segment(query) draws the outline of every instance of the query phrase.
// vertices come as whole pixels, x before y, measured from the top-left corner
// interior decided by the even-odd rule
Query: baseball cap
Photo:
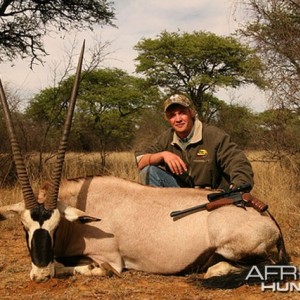
[[[165,100],[164,105],[164,112],[166,112],[169,107],[174,104],[177,104],[186,107],[193,107],[193,104],[190,99],[183,95],[178,94],[174,94],[176,95],[173,95],[167,99]]]

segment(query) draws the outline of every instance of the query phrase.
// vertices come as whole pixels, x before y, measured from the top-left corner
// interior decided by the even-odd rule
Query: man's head
[[[192,103],[186,96],[176,94],[164,101],[164,108],[165,116],[167,120],[172,127],[180,138],[186,138],[192,130],[194,123],[196,112]]]

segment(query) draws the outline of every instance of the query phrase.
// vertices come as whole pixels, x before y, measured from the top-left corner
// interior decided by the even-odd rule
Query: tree
[[[7,133],[6,126],[3,113],[2,105],[0,103],[0,128],[2,129],[0,132],[0,138],[1,142],[0,147],[0,188],[5,184],[10,184],[14,185],[17,181],[17,176],[14,165],[11,152],[11,146],[9,138]],[[22,102],[18,91],[13,89],[11,85],[5,83],[3,88],[8,102],[16,133],[19,137],[18,140],[21,148],[25,153],[28,148],[28,139],[24,133],[28,130],[30,130],[28,123],[24,126],[26,121],[20,111],[21,111]]]
[[[135,131],[135,127],[139,120],[139,112],[146,107],[150,108],[153,103],[159,99],[159,93],[157,88],[149,86],[147,80],[129,75],[124,71],[119,69],[102,69],[90,73],[85,76],[81,86],[81,91],[79,96],[77,116],[80,123],[81,140],[86,141],[83,145],[90,145],[94,142],[94,147],[100,150],[102,161],[102,165],[105,166],[105,159],[107,150],[121,150],[124,146],[127,150],[132,142]]]
[[[135,127],[140,120],[139,116],[139,112],[146,107],[149,108],[156,102],[160,100],[158,88],[149,86],[148,82],[144,79],[128,75],[125,71],[118,69],[100,69],[87,72],[83,72],[78,97],[76,109],[70,139],[70,149],[90,151],[93,150],[100,151],[102,160],[102,166],[105,166],[105,159],[108,150],[120,150],[124,148],[129,149],[132,142],[135,131]],[[45,151],[51,149],[51,145],[56,145],[57,143],[53,142],[60,134],[61,122],[64,120],[66,111],[66,102],[70,94],[73,80],[73,76],[71,76],[63,81],[59,89],[53,88],[44,89],[31,100],[26,111],[27,117],[38,123],[40,128],[43,128],[52,132],[49,136],[48,141],[40,151]],[[43,143],[37,141],[36,145],[43,145]]]
[[[247,12],[251,11],[251,18],[244,24],[243,29],[239,32],[249,41],[250,41],[266,66],[266,75],[271,93],[270,102],[273,106],[273,110],[266,115],[267,123],[263,125],[265,135],[263,141],[266,148],[272,156],[285,161],[289,160],[294,169],[296,164],[296,168],[300,173],[300,154],[299,143],[300,139],[299,124],[300,102],[300,55],[299,51],[300,39],[300,5],[299,1],[289,0],[248,0],[245,1]]]
[[[300,133],[299,135],[300,122],[299,115],[293,111],[286,109],[271,109],[258,114],[258,121],[259,127],[256,131],[257,135],[256,136],[257,141],[260,142],[260,146],[263,145],[263,148],[266,152],[268,157],[270,157],[290,166],[295,170],[299,172],[300,168]]]
[[[22,103],[19,91],[14,89],[13,89],[12,85],[5,83],[4,82],[3,87],[6,97],[6,98],[9,104],[11,113],[15,122],[16,131],[22,131],[22,123],[19,118],[21,115],[20,111],[21,109]],[[4,119],[3,112],[1,104],[0,105],[0,128],[2,129],[0,132],[0,138],[1,142],[0,147],[0,152],[9,152],[11,148],[9,139],[7,133]],[[26,149],[27,145],[25,138],[23,137],[21,140],[22,147]]]
[[[251,16],[250,20],[243,24],[243,29],[239,32],[250,41],[267,67],[266,72],[271,92],[271,103],[277,108],[289,109],[300,112],[300,88],[299,84],[300,76],[300,55],[299,51],[300,39],[300,5],[299,1],[289,0],[282,1],[274,0],[246,0],[244,3],[247,14]]]
[[[103,25],[107,24],[112,25],[111,21],[114,17],[114,13],[110,3],[106,0],[91,0],[87,1],[67,0],[35,0],[29,1],[5,0],[0,2],[0,16],[1,20],[0,31],[0,62],[7,60],[11,61],[18,57],[22,58],[31,57],[31,67],[36,60],[41,62],[41,56],[47,55],[42,38],[52,32],[67,32],[71,30],[81,31],[85,29],[92,29],[92,26],[98,24]]]
[[[193,101],[200,115],[202,115],[205,102],[207,102],[206,107],[213,107],[213,110],[220,105],[217,100],[213,95],[217,88],[222,87],[231,87],[235,88],[245,84],[253,83],[260,87],[264,85],[262,76],[263,67],[258,58],[253,51],[240,43],[232,37],[221,37],[214,34],[201,31],[190,33],[173,32],[171,33],[164,31],[155,39],[143,39],[134,47],[138,52],[136,71],[144,74],[154,83],[170,92],[180,92],[188,94]]]
[[[243,148],[250,148],[255,141],[256,135],[256,118],[254,114],[246,107],[235,104],[231,104],[229,105],[224,103],[220,109],[217,114],[217,118],[215,118],[215,122],[217,126],[221,128],[230,135],[233,141]]]

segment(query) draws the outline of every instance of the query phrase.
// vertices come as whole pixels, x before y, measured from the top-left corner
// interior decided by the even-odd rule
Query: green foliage
[[[221,128],[230,135],[232,140],[236,143],[242,148],[249,148],[253,146],[254,141],[256,133],[256,119],[254,114],[246,107],[230,104],[231,105],[223,104],[218,112],[216,120],[216,125]]]
[[[300,126],[300,120],[299,115],[294,112],[290,110],[284,109],[276,109],[274,110],[269,110],[262,113],[258,116],[259,119],[260,129],[263,133],[263,139],[265,148],[271,152],[276,156],[286,155],[288,153],[292,155],[299,156],[298,158],[300,159],[300,134],[299,130]]]
[[[263,66],[257,56],[247,47],[241,44],[232,37],[221,37],[214,34],[201,31],[190,33],[173,32],[171,33],[164,31],[155,39],[143,39],[134,47],[139,53],[137,58],[138,64],[136,68],[137,72],[143,73],[150,79],[152,83],[167,89],[170,92],[182,92],[188,94],[194,102],[200,115],[202,114],[204,99],[205,94],[213,95],[217,88],[224,87],[238,87],[244,84],[253,83],[260,87],[264,86],[262,75]]]
[[[139,116],[139,120],[136,127],[135,136],[133,147],[135,151],[141,151],[148,148],[153,142],[157,137],[160,134],[168,128],[169,128],[169,125],[164,116],[164,115],[161,103],[157,103],[159,104],[155,105],[150,109],[144,109]]]
[[[205,122],[205,123],[209,123],[216,118],[216,117],[218,113],[221,108],[226,106],[226,103],[218,98],[209,93],[205,93],[202,98],[202,105],[201,120]]]
[[[58,128],[63,124],[65,116],[67,105],[66,101],[68,100],[68,95],[70,95],[70,88],[66,91],[63,92],[61,88],[46,88],[32,98],[29,105],[26,110],[26,114],[31,117],[35,121],[41,123],[45,122],[46,123],[53,123],[54,126]]]
[[[77,116],[81,129],[92,131],[98,142],[98,148],[105,149],[120,149],[124,144],[127,148],[131,143],[135,129],[136,121],[139,112],[146,106],[151,107],[151,103],[154,99],[158,99],[158,92],[156,88],[150,87],[144,79],[139,78],[128,75],[126,72],[119,69],[105,69],[86,74],[82,82],[78,101]]]
[[[90,72],[83,72],[75,111],[69,148],[75,150],[83,150],[87,151],[96,150],[102,151],[104,156],[107,150],[120,150],[124,148],[129,149],[135,132],[135,127],[140,120],[140,111],[145,107],[150,108],[161,99],[158,89],[149,85],[145,79],[134,77],[119,69],[103,69]],[[69,98],[74,78],[72,76],[63,82],[59,88],[48,88],[42,91],[33,98],[30,102],[26,112],[27,117],[37,123],[42,133],[44,128],[44,138],[49,141],[46,143],[39,142],[35,145],[42,145],[49,147],[59,142],[52,142],[60,136],[60,130],[65,117],[67,102]]]

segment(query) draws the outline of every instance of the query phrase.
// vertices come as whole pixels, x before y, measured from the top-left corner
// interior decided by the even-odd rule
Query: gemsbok
[[[15,213],[19,214],[25,233],[31,260],[30,278],[36,282],[44,282],[53,277],[65,274],[77,274],[102,276],[115,274],[120,277],[122,270],[130,269],[159,274],[181,274],[185,272],[206,272],[202,285],[217,288],[233,288],[245,283],[245,270],[249,270],[252,265],[258,263],[277,263],[288,260],[280,230],[274,219],[266,211],[260,212],[250,206],[242,207],[227,205],[211,210],[203,210],[171,218],[170,212],[207,203],[207,197],[212,191],[198,189],[156,188],[118,178],[106,176],[99,176],[69,180],[60,180],[78,89],[84,50],[83,44],[62,137],[57,156],[57,160],[53,176],[39,191],[37,195],[34,195],[16,137],[7,102],[2,85],[0,80],[1,102],[18,176],[22,189],[24,202],[4,206],[0,208],[0,219],[8,217]],[[77,260],[84,257],[90,259],[86,265],[77,264]],[[272,260],[273,249],[276,249],[276,258]],[[235,281],[225,281],[226,277]]]

